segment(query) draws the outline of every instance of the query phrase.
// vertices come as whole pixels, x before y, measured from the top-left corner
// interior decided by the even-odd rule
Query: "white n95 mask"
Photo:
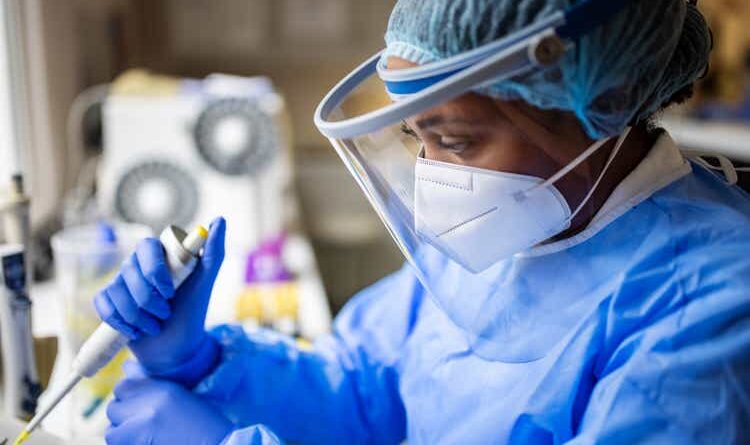
[[[479,273],[501,260],[530,248],[568,229],[572,220],[589,200],[630,132],[628,128],[619,139],[600,175],[576,210],[572,212],[566,200],[554,184],[605,144],[609,139],[598,141],[554,176],[547,180],[532,176],[508,173],[427,160],[420,156],[415,165],[415,227],[419,235],[436,248],[471,272]]]

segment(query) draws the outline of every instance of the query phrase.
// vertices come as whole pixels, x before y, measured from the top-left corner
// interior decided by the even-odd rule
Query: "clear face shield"
[[[573,10],[558,13],[538,24],[498,41],[448,60],[415,68],[389,71],[378,54],[364,63],[334,88],[319,106],[315,117],[316,125],[330,141],[384,223],[397,244],[434,300],[455,324],[467,333],[470,347],[481,356],[510,361],[532,361],[545,353],[548,341],[534,336],[549,337],[550,329],[535,329],[535,324],[544,320],[544,311],[555,315],[553,324],[565,324],[566,314],[560,312],[560,300],[545,308],[546,302],[526,301],[513,296],[555,294],[555,289],[545,289],[546,283],[511,280],[524,260],[513,255],[565,231],[574,213],[553,183],[605,143],[600,140],[570,166],[551,178],[539,178],[447,164],[424,159],[421,142],[404,131],[404,122],[480,87],[554,64],[584,31],[604,22],[623,7],[628,1],[586,1]],[[570,301],[564,310],[574,317],[580,302]],[[536,275],[566,271],[527,271]],[[524,336],[527,342],[513,342],[516,336]],[[586,279],[572,274],[571,280]]]

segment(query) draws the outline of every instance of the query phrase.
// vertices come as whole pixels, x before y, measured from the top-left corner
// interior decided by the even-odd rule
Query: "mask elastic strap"
[[[608,138],[597,141],[593,144],[577,157],[557,173],[542,183],[535,186],[523,194],[525,195],[541,188],[545,188],[551,186],[578,166],[608,142],[612,138]],[[591,197],[627,138],[632,128],[628,126],[620,136],[603,169],[594,185],[590,190],[585,198],[572,214],[569,220],[572,220],[581,210]]]
[[[577,167],[594,153],[607,143],[612,138],[606,138],[598,141],[593,144],[577,157],[558,172],[542,183],[534,187],[532,190],[539,188],[546,188],[555,183],[565,176]]]
[[[629,135],[632,127],[627,127],[618,139],[616,144],[598,178],[586,196],[568,219],[572,221],[584,207],[598,187],[603,178]]]
[[[747,169],[735,167],[731,160],[721,154],[711,153],[707,153],[689,150],[683,150],[683,154],[690,159],[696,162],[705,168],[716,171],[720,171],[724,174],[726,181],[729,185],[734,185],[738,183],[739,179],[738,172],[748,171]],[[718,167],[714,166],[704,159],[707,157],[718,159],[720,166]]]

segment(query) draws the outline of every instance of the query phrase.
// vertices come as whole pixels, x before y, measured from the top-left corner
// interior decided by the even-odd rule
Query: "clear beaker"
[[[151,229],[145,226],[132,224],[117,224],[111,225],[100,223],[65,228],[52,237],[51,242],[55,264],[56,284],[61,296],[62,321],[58,345],[59,350],[56,367],[63,375],[69,372],[72,359],[85,341],[101,322],[93,305],[94,296],[111,282],[125,257],[131,254],[140,240],[153,235]],[[73,392],[64,421],[71,437],[103,434],[107,424],[104,411],[105,402],[117,382],[122,376],[121,365],[127,357],[127,351],[122,351],[113,361],[92,378],[83,380]]]

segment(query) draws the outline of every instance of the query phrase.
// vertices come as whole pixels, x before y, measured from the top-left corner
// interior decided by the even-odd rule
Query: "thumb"
[[[201,265],[207,269],[218,271],[224,259],[225,253],[226,220],[222,217],[218,217],[210,224],[208,237],[201,260]]]
[[[201,282],[207,278],[211,280],[215,278],[224,259],[225,253],[226,220],[222,217],[218,217],[210,224],[208,237],[201,257],[194,271],[188,279],[188,282]]]

